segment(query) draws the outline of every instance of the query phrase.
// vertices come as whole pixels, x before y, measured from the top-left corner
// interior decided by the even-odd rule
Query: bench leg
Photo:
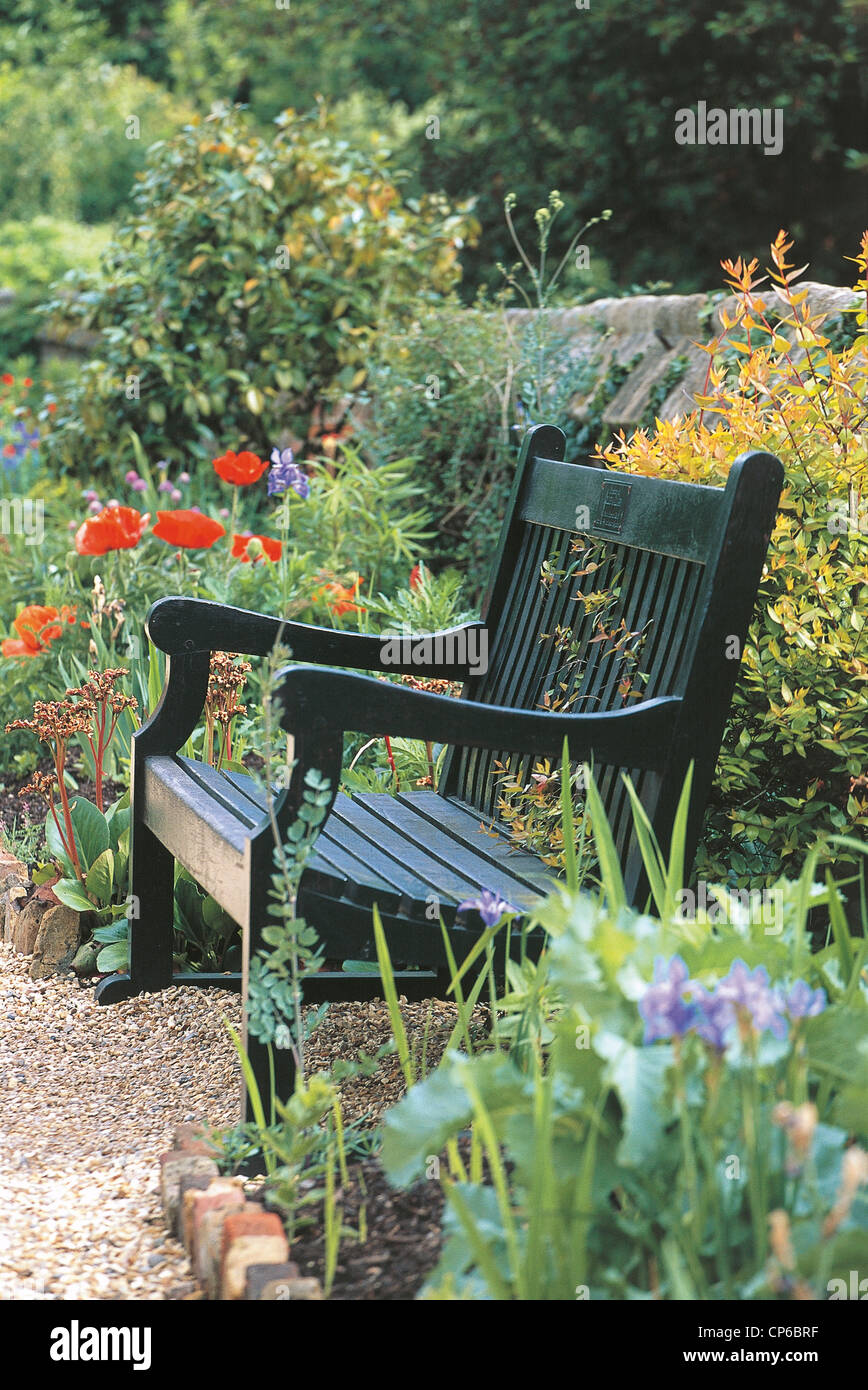
[[[135,824],[131,839],[131,898],[132,910],[129,927],[130,972],[108,976],[96,987],[95,996],[98,1003],[104,1005],[116,1003],[146,992],[158,991],[173,984],[174,857],[145,825]]]
[[[250,963],[260,951],[269,949],[261,934],[269,922],[267,890],[270,884],[272,842],[270,829],[254,846],[249,916],[250,928],[244,931],[242,953],[243,1041],[258,1088],[267,1123],[270,1119],[271,1067],[274,1073],[274,1093],[277,1099],[287,1103],[295,1091],[296,1071],[292,1050],[272,1046],[272,1056],[270,1061],[268,1046],[249,1034],[247,1024],[247,999]],[[250,1123],[253,1119],[247,1087],[242,1083],[242,1123]]]
[[[132,835],[131,870],[132,917],[130,924],[130,979],[137,992],[161,990],[173,984],[174,857],[144,824],[136,823]]]
[[[247,1034],[245,1022],[245,1041],[247,1053],[260,1094],[267,1123],[270,1119],[271,1076],[267,1046]],[[286,1102],[292,1097],[295,1086],[296,1069],[292,1052],[288,1049],[279,1049],[272,1046],[275,1094],[277,1099]],[[245,1086],[242,1107],[242,1123],[250,1123],[254,1119],[249,1096]]]

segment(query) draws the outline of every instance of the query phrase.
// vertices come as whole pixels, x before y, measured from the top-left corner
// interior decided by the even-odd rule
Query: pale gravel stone
[[[104,1008],[97,1005],[91,988],[82,988],[73,975],[38,981],[29,979],[30,960],[0,942],[0,997],[9,1005],[0,1012],[0,1302],[15,1298],[46,1300],[84,1299],[151,1300],[194,1299],[201,1297],[181,1243],[167,1235],[159,1200],[158,1154],[172,1147],[174,1127],[183,1122],[225,1127],[238,1123],[241,1084],[236,1055],[220,1016],[241,1027],[240,999],[229,992],[178,987]]]

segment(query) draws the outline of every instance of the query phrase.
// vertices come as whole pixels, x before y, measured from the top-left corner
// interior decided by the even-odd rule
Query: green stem
[[[756,1268],[761,1268],[767,1253],[766,1211],[756,1122],[758,1107],[755,1062],[755,1048],[751,1046],[751,1065],[741,1078],[743,1126],[748,1154],[749,1171],[748,1176],[748,1189],[755,1250]]]

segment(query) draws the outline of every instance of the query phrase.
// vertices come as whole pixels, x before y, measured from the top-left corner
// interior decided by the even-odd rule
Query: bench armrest
[[[571,759],[651,769],[664,767],[682,702],[679,697],[659,697],[624,710],[591,714],[566,714],[508,708],[442,696],[350,672],[300,664],[280,671],[276,699],[282,708],[281,725],[304,747],[303,772],[315,766],[317,744],[334,749],[344,730],[405,737],[494,750],[504,749],[560,758],[565,735],[569,742]]]
[[[169,597],[158,600],[150,609],[145,624],[146,633],[157,648],[171,655],[209,653],[216,650],[249,655],[267,656],[277,641],[283,642],[297,661],[400,674],[406,673],[462,681],[484,673],[487,654],[487,630],[483,622],[471,622],[434,634],[399,637],[328,629],[277,618],[205,600],[180,597]],[[426,656],[435,655],[439,660],[412,660],[413,646],[424,640],[431,644]]]

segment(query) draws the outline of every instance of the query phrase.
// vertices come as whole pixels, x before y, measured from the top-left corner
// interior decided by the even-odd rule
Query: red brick
[[[200,1126],[189,1123],[185,1123],[176,1127],[174,1134],[174,1144],[176,1149],[186,1153],[202,1154],[213,1158],[215,1154],[213,1147],[207,1141],[207,1132]]]
[[[229,1211],[234,1212],[242,1210],[246,1204],[242,1188],[238,1183],[228,1179],[213,1179],[205,1190],[188,1189],[183,1195],[182,1202],[181,1230],[180,1234],[192,1262],[195,1257],[196,1234],[205,1212],[225,1208]]]
[[[180,1184],[182,1177],[204,1176],[217,1177],[217,1166],[213,1159],[204,1155],[187,1153],[180,1151],[170,1151],[159,1156],[161,1202],[166,1220],[170,1229],[174,1230],[176,1226],[180,1193]]]
[[[193,1263],[196,1276],[209,1298],[217,1298],[219,1293],[223,1232],[223,1226],[230,1213],[227,1209],[218,1207],[204,1212],[198,1218],[194,1233],[194,1258]]]
[[[282,1223],[276,1214],[264,1211],[260,1208],[229,1214],[223,1224],[220,1287],[220,1297],[225,1300],[244,1299],[247,1271],[250,1265],[268,1263],[285,1263],[288,1258],[288,1245]]]
[[[265,1211],[259,1204],[249,1203],[249,1210],[233,1214],[229,1217],[224,1225],[223,1238],[223,1252],[233,1240],[243,1235],[281,1235],[285,1232],[282,1223],[276,1213]]]

